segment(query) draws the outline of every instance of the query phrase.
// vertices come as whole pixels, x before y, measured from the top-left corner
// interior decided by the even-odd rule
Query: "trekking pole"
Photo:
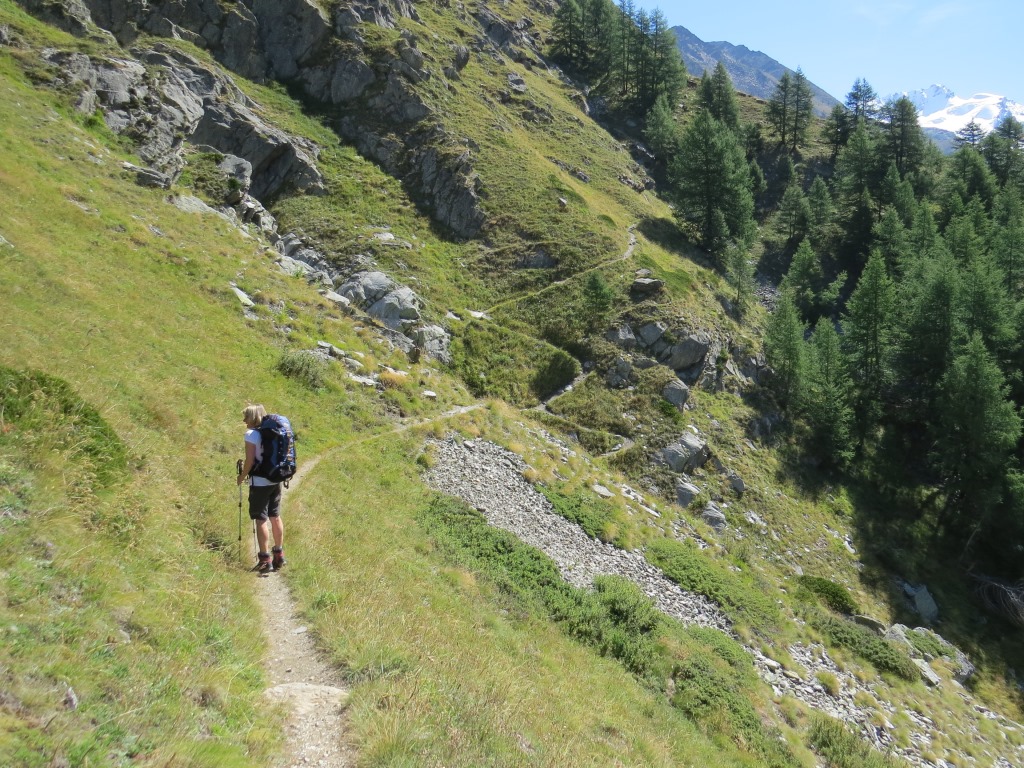
[[[238,488],[239,499],[238,506],[238,554],[240,562],[242,562],[242,489],[239,483]],[[236,465],[236,474],[240,476],[243,466],[243,462],[240,458]]]

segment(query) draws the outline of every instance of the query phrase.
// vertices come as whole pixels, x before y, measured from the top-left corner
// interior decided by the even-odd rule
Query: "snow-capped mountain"
[[[1024,123],[1024,105],[1006,97],[987,93],[979,93],[967,98],[958,97],[951,90],[940,85],[933,85],[928,88],[904,94],[918,107],[919,123],[922,127],[953,132],[962,130],[972,119],[987,133],[1006,117],[1011,115]]]

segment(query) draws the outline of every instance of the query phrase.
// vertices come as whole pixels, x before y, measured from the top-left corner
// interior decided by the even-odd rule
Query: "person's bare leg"
[[[270,523],[272,531],[274,542],[277,547],[283,547],[284,528],[282,519],[279,516],[270,518]]]
[[[268,522],[265,520],[256,520],[256,528],[259,551],[261,553],[267,553],[269,550],[268,546],[269,540]]]

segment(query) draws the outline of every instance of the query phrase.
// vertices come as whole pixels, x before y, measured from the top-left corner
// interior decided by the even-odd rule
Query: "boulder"
[[[739,495],[742,495],[745,491],[745,484],[742,478],[737,473],[730,471],[727,475],[732,490]]]
[[[637,340],[632,330],[628,324],[621,324],[615,326],[607,331],[605,335],[606,340],[618,347],[626,351],[631,351],[637,346]]]
[[[645,296],[655,294],[663,290],[665,283],[663,280],[648,278],[636,278],[632,284],[630,290],[634,293]]]
[[[243,198],[248,194],[251,185],[252,173],[252,164],[247,160],[228,153],[218,165],[218,169],[228,181],[229,192],[225,201],[230,205],[235,205],[242,202]]]
[[[710,453],[705,442],[691,432],[686,432],[675,442],[665,447],[661,452],[661,458],[674,472],[689,472],[703,466],[710,459]]]
[[[633,367],[629,360],[623,357],[618,357],[605,376],[605,380],[609,387],[616,388],[624,388],[629,384],[633,371]]]
[[[941,679],[938,675],[924,659],[914,658],[912,661],[919,671],[923,680],[930,686],[935,687],[941,684]]]
[[[684,479],[680,478],[676,484],[676,498],[678,503],[684,507],[688,507],[701,492],[697,486]]]
[[[933,624],[937,621],[939,614],[938,606],[926,586],[923,585],[919,586],[906,585],[905,590],[912,602],[914,608],[927,625]]]
[[[154,188],[169,189],[171,185],[172,180],[170,176],[150,168],[144,168],[125,162],[122,166],[124,170],[130,173],[134,173],[136,183],[141,186]]]
[[[661,394],[663,398],[674,405],[681,411],[689,399],[690,393],[690,389],[686,384],[677,379],[672,379],[663,389]]]
[[[659,355],[659,360],[674,370],[682,370],[691,368],[704,362],[710,348],[710,340],[694,335],[690,335],[669,347]]]
[[[424,325],[414,329],[411,336],[416,347],[422,350],[425,354],[446,364],[451,363],[450,350],[451,337],[444,329],[436,325]]]
[[[719,533],[727,527],[727,521],[724,513],[714,501],[709,501],[705,506],[701,514],[702,520]]]
[[[661,322],[653,322],[646,324],[640,328],[637,334],[639,344],[645,347],[649,347],[653,345],[662,338],[667,329],[667,325]]]
[[[854,615],[852,618],[854,622],[862,626],[864,626],[872,630],[881,636],[885,636],[887,629],[885,623],[872,617],[864,615]]]
[[[397,331],[401,331],[415,323],[420,317],[419,309],[420,299],[410,288],[396,283],[383,272],[358,272],[337,289],[338,293],[348,299],[356,306],[361,308],[388,328]]]

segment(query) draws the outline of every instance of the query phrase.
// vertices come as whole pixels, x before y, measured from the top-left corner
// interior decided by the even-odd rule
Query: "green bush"
[[[845,727],[842,722],[823,715],[814,715],[808,734],[808,743],[826,762],[828,768],[897,768],[902,764],[895,759],[881,753],[874,749],[857,735]]]
[[[647,559],[662,570],[666,576],[684,589],[703,595],[716,602],[733,621],[744,621],[759,629],[770,629],[778,626],[780,619],[777,607],[756,587],[702,553],[692,541],[679,542],[668,538],[654,540],[645,551]]]
[[[811,625],[825,636],[830,643],[847,648],[868,661],[881,671],[889,672],[909,681],[919,680],[919,672],[909,656],[892,643],[877,635],[871,630],[844,619],[839,619],[816,611],[810,618]]]
[[[949,655],[949,650],[943,646],[933,634],[912,629],[905,633],[908,640],[920,654],[926,657],[937,658]]]
[[[858,606],[850,594],[844,587],[829,580],[821,577],[803,575],[798,578],[798,583],[807,590],[823,600],[828,607],[837,612],[845,614],[855,614],[860,612]]]
[[[319,356],[303,350],[290,350],[283,353],[277,365],[278,370],[286,376],[302,383],[314,391],[321,389],[325,386],[329,363]]]
[[[614,513],[613,508],[605,502],[589,494],[575,493],[571,495],[566,495],[547,487],[542,486],[538,489],[551,503],[556,513],[565,518],[577,524],[592,538],[597,538],[607,542],[607,532]]]

